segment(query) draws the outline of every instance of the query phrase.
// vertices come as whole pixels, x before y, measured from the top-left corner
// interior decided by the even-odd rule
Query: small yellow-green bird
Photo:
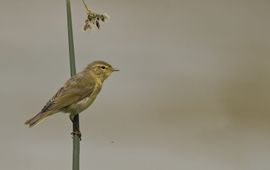
[[[120,71],[115,69],[109,64],[103,61],[94,61],[86,67],[83,71],[78,73],[70,78],[57,92],[47,103],[39,113],[32,118],[26,121],[25,124],[31,127],[35,125],[45,118],[49,116],[59,112],[70,113],[70,119],[73,120],[74,116],[89,107],[93,102],[97,96],[101,89],[104,81],[106,79],[110,76],[113,71]]]

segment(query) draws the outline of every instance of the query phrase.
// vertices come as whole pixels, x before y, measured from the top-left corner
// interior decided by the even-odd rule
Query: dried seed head
[[[90,30],[94,27],[91,26],[94,25],[99,29],[100,29],[100,21],[104,22],[109,19],[109,16],[105,13],[106,14],[101,14],[95,13],[91,11],[88,11],[87,16],[87,20],[86,18],[84,28],[85,32],[86,30]]]
[[[98,21],[96,21],[96,25],[98,29],[100,29],[100,25]]]

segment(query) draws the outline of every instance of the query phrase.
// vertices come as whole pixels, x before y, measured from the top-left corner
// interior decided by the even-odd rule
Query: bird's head
[[[95,61],[91,63],[86,67],[85,71],[89,72],[89,73],[97,78],[98,78],[102,81],[103,81],[110,76],[112,72],[116,71],[120,71],[116,69],[115,69],[109,64],[107,62],[101,61]]]

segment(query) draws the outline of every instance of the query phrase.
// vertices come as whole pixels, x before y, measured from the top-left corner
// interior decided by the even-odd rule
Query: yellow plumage
[[[83,71],[75,75],[68,80],[64,85],[64,86],[59,89],[56,94],[52,97],[38,114],[32,118],[26,121],[25,124],[31,127],[35,125],[45,118],[49,116],[59,112],[63,112],[70,113],[71,120],[75,114],[80,113],[91,105],[100,91],[102,87],[104,80],[110,76],[113,71],[119,71],[114,69],[111,65],[103,61],[95,61],[87,66]]]

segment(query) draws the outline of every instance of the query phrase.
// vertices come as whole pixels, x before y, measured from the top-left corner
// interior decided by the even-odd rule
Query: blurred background
[[[92,106],[81,114],[81,130],[83,135],[81,145],[81,169],[110,170],[252,170],[270,170],[269,160],[270,154],[270,75],[270,0],[229,0],[225,1],[203,0],[132,0],[87,0],[88,5],[97,12],[106,12],[111,16],[110,20],[98,30],[87,32],[82,31],[84,21],[86,16],[84,7],[79,0],[73,0],[72,4],[74,37],[76,50],[77,71],[82,70],[86,65],[94,60],[105,60],[120,70],[106,81],[100,94]],[[71,125],[67,115],[59,114],[48,118],[37,126],[30,129],[23,125],[24,121],[36,114],[69,77],[69,69],[65,1],[42,0],[6,1],[0,0],[0,19],[1,23],[0,34],[0,73],[1,81],[0,96],[1,108],[0,131],[1,135],[0,146],[0,169],[11,170],[24,170],[71,169],[72,148]]]

